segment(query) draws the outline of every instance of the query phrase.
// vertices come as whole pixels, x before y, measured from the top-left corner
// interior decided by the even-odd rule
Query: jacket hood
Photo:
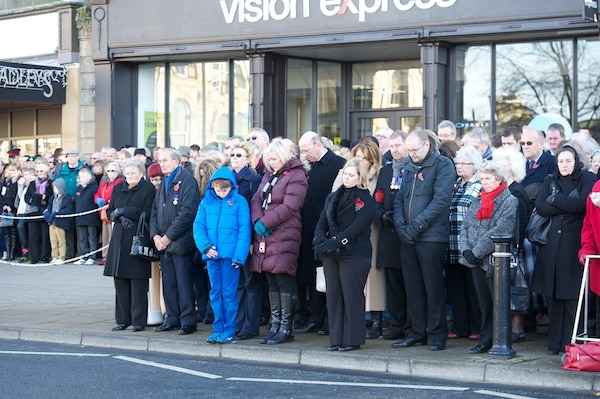
[[[227,167],[220,167],[214,172],[209,181],[206,193],[216,199],[220,199],[216,195],[214,191],[211,187],[212,182],[217,179],[224,179],[228,180],[232,183],[233,187],[228,197],[232,195],[233,193],[237,193],[238,186],[235,178],[233,174],[232,170]]]
[[[53,187],[56,187],[62,195],[63,194],[66,192],[66,182],[64,179],[60,178],[58,178],[52,183],[53,185]]]

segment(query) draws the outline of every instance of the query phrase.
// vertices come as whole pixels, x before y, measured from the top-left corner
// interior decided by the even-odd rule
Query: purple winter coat
[[[251,216],[253,225],[260,219],[268,229],[274,229],[273,233],[267,237],[262,237],[253,232],[251,266],[253,272],[267,272],[275,274],[286,274],[296,276],[302,233],[301,210],[303,205],[308,185],[306,172],[300,160],[294,157],[285,164],[279,172],[280,176],[278,181],[273,187],[271,194],[272,201],[266,210],[262,209],[262,205],[264,198],[263,188],[271,176],[271,172],[266,173],[251,202]],[[266,243],[266,250],[264,254],[259,253],[259,244],[262,240]]]

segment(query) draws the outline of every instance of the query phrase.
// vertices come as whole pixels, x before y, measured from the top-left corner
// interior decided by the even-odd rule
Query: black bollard
[[[494,235],[491,238],[495,245],[495,251],[492,255],[494,259],[494,279],[493,310],[493,345],[489,352],[491,356],[509,359],[515,357],[516,353],[512,348],[512,342],[510,312],[510,268],[511,254],[510,247],[512,240],[512,235]]]

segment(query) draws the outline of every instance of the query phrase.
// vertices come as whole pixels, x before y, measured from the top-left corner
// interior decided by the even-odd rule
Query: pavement
[[[9,264],[0,261],[0,339],[49,342],[85,346],[159,352],[205,357],[218,357],[248,361],[266,362],[387,373],[395,375],[450,379],[455,381],[482,382],[573,390],[600,391],[600,373],[562,371],[560,357],[546,355],[546,336],[544,332],[528,333],[527,341],[512,345],[518,355],[512,359],[499,359],[488,354],[472,355],[467,352],[476,343],[467,339],[448,340],[446,351],[430,352],[428,345],[401,349],[391,349],[391,341],[381,339],[369,340],[361,350],[343,353],[327,351],[328,337],[312,334],[296,334],[294,342],[273,346],[259,344],[257,338],[226,345],[210,344],[205,341],[212,330],[210,325],[198,324],[198,332],[180,337],[176,331],[157,333],[150,328],[136,333],[131,331],[111,332],[114,325],[114,290],[112,278],[102,276],[103,266],[78,266],[70,264],[46,266]],[[261,335],[266,335],[267,327],[261,327]]]

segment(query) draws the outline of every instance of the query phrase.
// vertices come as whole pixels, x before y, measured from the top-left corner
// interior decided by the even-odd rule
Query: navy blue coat
[[[529,162],[526,163],[526,175],[521,184],[526,187],[532,184],[537,183],[541,184],[546,176],[553,174],[558,172],[557,164],[555,156],[548,151],[544,151],[541,156],[539,160],[535,163],[533,167],[529,168]]]
[[[54,196],[53,194],[48,200],[48,206],[47,208],[50,213],[56,212],[56,215],[64,215],[73,214],[75,210],[75,207],[73,198],[66,194],[65,194],[61,202],[60,209],[54,211],[53,206]],[[50,224],[51,224],[64,230],[70,230],[72,223],[72,218],[60,218],[54,217]]]
[[[98,207],[94,201],[94,197],[98,189],[98,184],[94,181],[84,187],[78,184],[75,194],[75,209],[77,213],[98,209]],[[76,222],[77,226],[100,226],[101,222],[99,216],[99,212],[92,213],[76,217]]]

